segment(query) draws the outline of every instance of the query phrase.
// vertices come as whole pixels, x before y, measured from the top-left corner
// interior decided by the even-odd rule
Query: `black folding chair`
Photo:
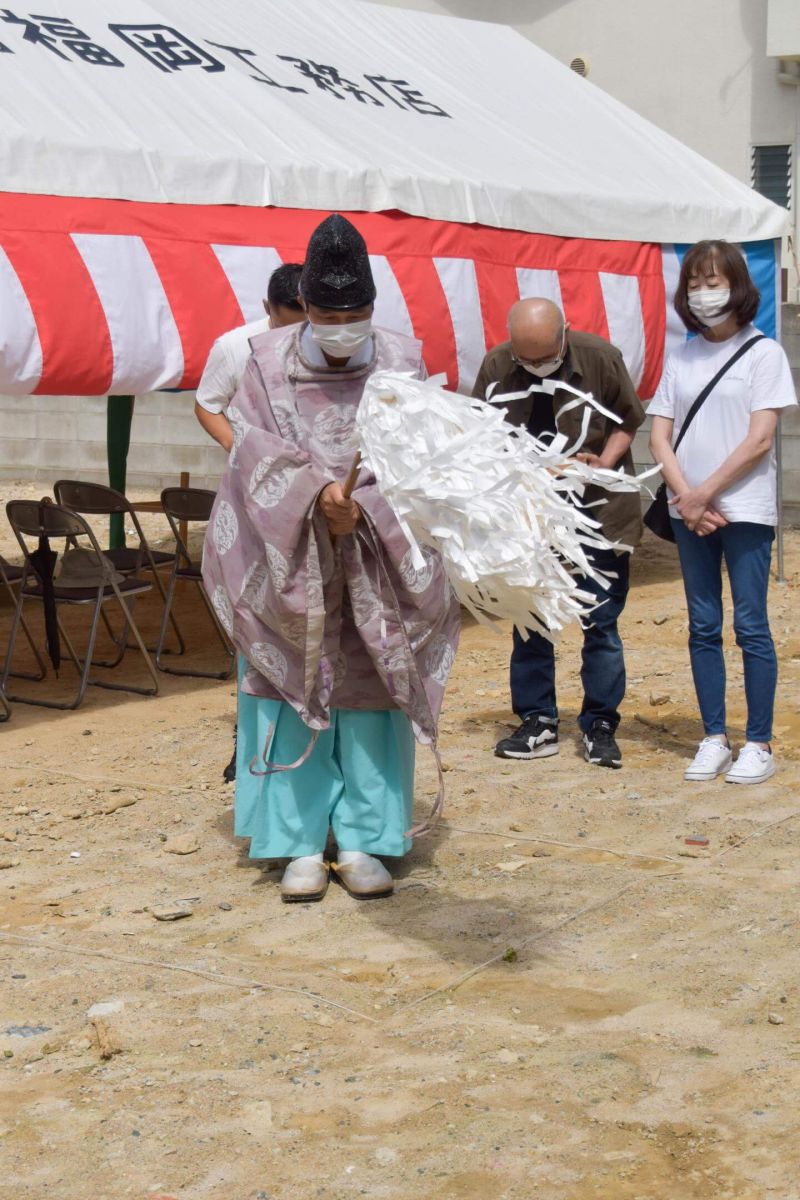
[[[23,574],[23,569],[12,565],[0,556],[0,584],[7,593],[15,609],[17,604],[17,596],[13,587],[21,581]],[[40,681],[45,677],[46,669],[30,630],[26,622],[21,619],[20,627],[28,643],[38,668],[35,673],[19,671],[11,673],[13,677],[35,681]]]
[[[219,679],[227,679],[232,675],[235,659],[235,652],[206,593],[202,580],[201,563],[193,561],[180,530],[180,523],[208,522],[215,499],[215,492],[206,489],[171,487],[162,491],[161,496],[162,507],[171,527],[176,543],[175,561],[168,585],[167,594],[156,656],[156,664],[161,671],[172,674]],[[178,579],[195,583],[222,645],[229,663],[223,672],[213,672],[192,668],[165,666],[162,662],[163,648],[176,587]]]
[[[173,567],[176,553],[154,550],[150,547],[132,504],[124,494],[108,486],[75,480],[58,480],[54,486],[54,495],[57,503],[81,514],[104,515],[123,514],[125,519],[132,523],[138,542],[136,547],[109,548],[102,551],[118,571],[125,576],[139,577],[142,571],[150,571],[165,606],[167,594],[158,568]],[[109,661],[96,660],[96,665],[113,668],[122,660],[128,641],[128,628],[124,628],[119,636],[114,634],[105,613],[100,611],[110,637],[117,647],[117,657]],[[176,620],[172,616],[170,621],[178,644],[177,652],[165,648],[164,653],[184,653],[185,645]],[[147,647],[152,653],[157,647]]]
[[[126,599],[151,590],[152,584],[134,576],[118,583],[104,559],[95,535],[84,518],[63,506],[16,499],[5,506],[8,518],[24,556],[23,572],[0,687],[11,701],[61,709],[75,709],[82,702],[88,684],[113,690],[121,690],[143,695],[158,694],[158,680],[150,658]],[[16,639],[23,617],[23,607],[26,600],[40,602],[45,609],[51,587],[59,634],[80,677],[76,696],[69,703],[9,693],[8,684]],[[152,682],[152,688],[89,679],[101,610],[108,601],[116,601],[142,655]],[[87,538],[96,559],[100,582],[84,587],[60,586],[57,578],[48,585],[36,565],[25,538],[44,539],[47,546],[53,541],[63,541],[65,545],[75,545],[78,538]],[[58,617],[58,607],[65,606],[92,606],[91,621],[85,656],[80,660]]]

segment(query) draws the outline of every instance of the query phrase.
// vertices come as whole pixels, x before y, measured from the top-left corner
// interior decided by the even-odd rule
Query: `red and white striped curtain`
[[[260,318],[269,274],[282,262],[302,262],[309,236],[326,212],[252,207],[161,204],[0,193],[0,394],[136,394],[166,388],[194,388],[214,338],[233,327]],[[642,399],[652,396],[662,371],[667,323],[664,259],[660,245],[541,236],[386,213],[345,213],[363,233],[370,251],[377,289],[376,324],[415,334],[422,342],[429,372],[446,372],[451,387],[469,391],[485,351],[505,339],[507,309],[521,296],[547,296],[560,304],[573,328],[600,334],[620,347]]]

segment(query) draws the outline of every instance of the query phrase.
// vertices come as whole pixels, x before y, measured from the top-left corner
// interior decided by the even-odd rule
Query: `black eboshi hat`
[[[315,230],[309,241],[300,283],[300,293],[306,301],[319,307],[340,310],[356,309],[374,302],[376,292],[365,241],[353,224],[339,214],[334,213],[323,221]]]

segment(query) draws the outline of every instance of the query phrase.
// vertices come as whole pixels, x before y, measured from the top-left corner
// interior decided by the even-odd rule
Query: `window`
[[[790,145],[765,145],[753,147],[751,167],[752,185],[755,190],[782,207],[789,208],[792,201],[791,177],[792,173],[792,149]]]

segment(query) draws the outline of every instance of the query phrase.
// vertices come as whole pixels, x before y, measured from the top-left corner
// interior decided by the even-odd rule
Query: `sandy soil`
[[[231,749],[232,684],[163,676],[161,696],[148,700],[92,689],[80,711],[64,714],[18,704],[0,734],[0,1072],[1,1194],[16,1198],[154,1197],[295,1200],[317,1197],[603,1200],[791,1200],[800,1199],[800,954],[798,950],[800,723],[798,718],[800,534],[787,540],[788,585],[773,587],[771,612],[782,663],[775,780],[758,788],[682,783],[682,765],[699,735],[688,668],[681,587],[672,550],[648,542],[635,563],[635,583],[624,620],[630,683],[621,738],[625,767],[614,773],[585,765],[572,732],[578,703],[576,636],[566,637],[560,660],[561,754],[536,764],[509,764],[491,756],[492,743],[508,722],[507,639],[472,625],[466,629],[441,729],[448,787],[446,821],[403,862],[393,899],[358,905],[334,884],[321,905],[283,906],[276,890],[281,871],[249,857],[232,835],[232,791],[219,777]],[[182,624],[207,663],[217,655],[196,602],[181,596]],[[742,673],[734,647],[729,655],[733,734],[742,740]],[[115,1053],[103,1060],[88,1009],[102,1001],[118,1001],[100,1029]],[[432,766],[423,752],[417,769],[420,813],[434,791]],[[171,923],[154,920],[152,908],[188,902],[192,916]],[[684,857],[686,836],[708,836],[708,857]],[[144,630],[152,638],[158,607],[149,600],[140,607]],[[133,652],[118,671],[142,678]],[[0,640],[8,630],[8,606],[0,610]]]

